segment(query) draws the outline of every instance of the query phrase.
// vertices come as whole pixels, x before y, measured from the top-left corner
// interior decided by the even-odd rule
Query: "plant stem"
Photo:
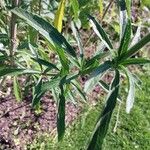
[[[15,52],[17,44],[17,38],[16,40],[17,36],[16,38],[17,34],[17,22],[16,24],[17,16],[16,15],[12,13],[11,16],[10,32],[10,40],[11,38],[10,47],[10,56],[12,59]],[[12,0],[12,6],[13,8],[18,6],[19,4],[19,0]]]

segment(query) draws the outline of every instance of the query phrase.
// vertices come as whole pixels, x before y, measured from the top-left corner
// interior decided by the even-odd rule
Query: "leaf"
[[[53,69],[60,70],[56,67],[57,66],[43,59],[37,58],[31,58],[36,62],[37,62],[42,65],[46,66],[51,69]]]
[[[60,86],[61,93],[60,93],[59,97],[58,106],[57,121],[57,127],[58,137],[58,141],[62,140],[63,137],[65,132],[65,99],[63,86]]]
[[[134,36],[130,45],[130,47],[131,47],[137,43],[141,38],[141,34],[140,33],[141,29],[141,25],[138,25],[136,32]]]
[[[80,49],[80,56],[82,61],[84,55],[83,52],[83,47],[80,36],[79,31],[78,32],[75,26],[74,22],[71,22],[71,25],[73,33],[78,45],[79,51]]]
[[[19,84],[16,76],[14,76],[13,81],[13,89],[16,100],[19,102],[22,100],[21,88]]]
[[[77,81],[73,81],[71,82],[78,93],[79,95],[84,101],[85,103],[87,100],[85,94],[83,93],[81,88],[78,86],[78,82]]]
[[[125,28],[124,34],[121,40],[119,49],[118,50],[118,55],[121,56],[119,55],[124,55],[124,53],[128,50],[129,44],[131,37],[131,22],[128,18],[128,21]]]
[[[92,133],[92,135],[89,141],[89,143],[86,149],[87,150],[101,150],[102,148],[103,141],[107,132],[109,125],[112,114],[114,109],[116,105],[116,101],[118,96],[119,88],[120,77],[119,72],[120,71],[116,70],[116,73],[113,81],[111,85],[111,89],[108,95],[106,102],[106,104],[103,110],[102,111],[101,115],[99,117],[96,125]]]
[[[131,6],[132,0],[126,0],[127,12],[130,19],[131,17]]]
[[[1,55],[0,58],[0,62],[2,62],[6,60],[8,60],[8,56],[4,55]]]
[[[0,68],[0,77],[7,75],[14,75],[29,74],[41,74],[41,72],[40,71],[28,69],[14,68],[10,66],[6,66],[5,68]]]
[[[133,106],[135,97],[135,80],[131,73],[129,73],[131,72],[126,69],[126,74],[129,80],[129,89],[127,98],[126,103],[126,112],[129,113],[130,113],[131,110]]]
[[[110,70],[111,65],[110,61],[106,61],[106,62],[102,64],[98,67],[92,72],[89,80],[87,81],[86,82],[84,88],[84,92],[86,92],[86,93],[91,91],[94,87],[97,83],[98,84],[99,81],[102,74],[103,73],[107,71],[109,68]]]
[[[58,10],[57,10],[54,21],[54,25],[59,32],[63,31],[62,30],[62,25],[64,14],[64,12],[66,0],[61,0],[59,4]]]
[[[33,95],[32,103],[32,107],[34,107],[38,105],[40,100],[44,93],[45,92],[41,92],[42,82],[42,77],[40,77],[36,85],[35,84],[35,89]]]
[[[107,35],[101,26],[95,19],[95,18],[90,15],[88,15],[88,19],[89,18],[92,25],[93,29],[97,35],[104,43],[109,50],[113,49],[113,47]]]
[[[51,81],[43,82],[43,83],[41,87],[41,91],[42,93],[50,90],[53,88],[54,88],[58,87],[60,82],[61,78],[58,78],[54,79],[49,80]]]
[[[149,59],[139,58],[132,58],[125,60],[119,63],[124,66],[128,65],[132,65],[141,64],[150,63],[150,60]]]
[[[144,37],[136,44],[130,48],[129,49],[124,55],[123,57],[122,55],[122,59],[125,59],[130,57],[136,53],[139,51],[137,50],[139,50],[148,43],[150,42],[150,33],[148,34]]]
[[[101,81],[100,79],[99,84],[106,92],[109,92],[110,89],[110,85],[109,85],[102,80]],[[118,95],[117,99],[120,103],[121,102],[121,98],[119,94]]]
[[[6,67],[8,68],[3,68],[1,69],[0,67],[0,77],[7,75],[16,75],[23,72],[24,70],[25,69],[14,68],[10,68]]]
[[[71,0],[71,5],[74,13],[74,17],[75,21],[78,19],[79,11],[79,5],[78,0]]]
[[[63,76],[68,74],[69,72],[69,63],[68,59],[65,54],[63,50],[61,51],[57,51],[57,52],[59,56],[62,67],[61,70],[61,75]]]
[[[126,12],[127,14],[126,9],[126,4],[125,0],[119,0],[120,12],[120,38],[121,40],[124,34],[127,22],[127,17]]]
[[[34,15],[20,8],[16,8],[11,11],[19,17],[23,19],[31,26],[38,31],[42,35],[51,43],[53,42],[53,43],[62,48],[69,54],[74,57],[76,57],[76,55],[75,51],[71,46],[66,40],[61,33],[58,32],[56,28],[54,28],[51,24],[40,17],[36,15]]]

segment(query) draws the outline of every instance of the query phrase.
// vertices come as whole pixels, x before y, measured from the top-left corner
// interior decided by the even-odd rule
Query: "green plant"
[[[10,11],[20,18],[26,21],[26,23],[39,32],[46,44],[45,44],[49,53],[52,51],[59,57],[56,59],[56,63],[51,62],[45,53],[44,47],[41,51],[40,49],[41,47],[36,45],[34,46],[35,43],[27,40],[27,46],[28,50],[23,52],[19,52],[14,55],[14,61],[13,65],[9,62],[9,57],[2,52],[0,58],[3,63],[0,69],[0,77],[8,75],[16,75],[29,74],[29,80],[34,79],[33,89],[33,93],[32,106],[35,107],[39,105],[41,97],[46,93],[44,92],[51,90],[58,104],[57,123],[58,140],[60,141],[63,137],[65,132],[65,102],[67,97],[69,96],[73,99],[73,90],[76,90],[85,101],[86,98],[79,85],[77,78],[84,75],[89,75],[89,79],[86,83],[84,89],[85,93],[93,89],[96,84],[100,82],[103,88],[109,91],[104,109],[98,118],[97,122],[87,146],[86,150],[97,150],[101,149],[105,135],[106,135],[111,117],[119,97],[119,92],[121,81],[120,74],[124,73],[126,75],[129,82],[129,90],[126,105],[126,111],[129,113],[133,105],[134,99],[134,92],[136,81],[134,75],[127,69],[127,65],[150,63],[150,59],[140,58],[132,58],[133,55],[137,53],[140,49],[150,41],[150,34],[147,35],[134,45],[130,47],[131,41],[132,29],[130,16],[127,18],[126,11],[126,4],[124,0],[118,1],[120,9],[120,19],[121,17],[120,26],[120,46],[116,49],[109,39],[109,38],[100,24],[96,21],[94,17],[88,14],[87,17],[90,21],[95,32],[100,39],[104,45],[108,49],[107,53],[102,47],[102,50],[96,52],[92,58],[88,59],[85,58],[81,40],[79,35],[73,22],[72,23],[72,29],[78,44],[79,50],[79,55],[60,32],[47,21],[39,16],[24,10],[20,8],[15,8]],[[102,81],[101,82],[101,77],[108,71],[113,72],[113,78],[112,83],[108,85]],[[15,94],[18,100],[20,100],[20,93],[16,79],[14,77],[14,87]],[[128,12],[130,9],[130,5],[128,5]],[[77,69],[74,73],[73,69]],[[22,62],[22,57],[24,59]],[[29,34],[32,35],[32,32]]]

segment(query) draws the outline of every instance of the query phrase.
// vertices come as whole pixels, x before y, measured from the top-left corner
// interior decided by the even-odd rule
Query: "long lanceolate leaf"
[[[39,104],[40,100],[44,93],[45,92],[41,92],[42,82],[42,77],[40,78],[39,79],[35,87],[35,89],[33,95],[32,103],[32,107],[34,107]]]
[[[111,68],[111,62],[110,61],[106,61],[106,62],[97,67],[91,74],[90,79],[85,83],[84,90],[86,93],[91,91],[95,85],[99,82],[101,75],[109,69]]]
[[[125,60],[119,63],[124,66],[130,65],[143,64],[150,63],[150,60],[149,59],[139,58],[132,58]]]
[[[31,58],[36,62],[37,62],[41,65],[47,66],[49,69],[53,69],[60,70],[56,67],[57,66],[43,59],[37,58]]]
[[[21,101],[22,97],[21,90],[21,88],[18,81],[16,76],[14,76],[13,83],[13,88],[14,94],[16,98],[17,101]]]
[[[116,73],[113,81],[111,85],[111,90],[108,95],[107,99],[106,104],[98,120],[95,128],[90,139],[89,146],[88,144],[87,150],[100,150],[102,149],[102,145],[103,141],[108,129],[110,120],[114,109],[116,105],[117,98],[119,89],[119,85],[120,77],[119,72],[120,71],[116,70]]]
[[[58,106],[57,119],[57,127],[58,137],[58,141],[59,141],[63,138],[65,131],[65,102],[64,89],[62,84],[60,82],[60,88],[61,92],[59,96]]]
[[[74,14],[74,19],[77,20],[78,19],[79,11],[79,4],[78,0],[71,0],[71,3],[70,1]]]
[[[88,15],[88,19],[89,18],[92,25],[93,29],[98,36],[103,42],[109,50],[113,49],[113,47],[107,35],[101,26],[95,19],[95,18],[90,15]]]
[[[150,42],[150,33],[148,34],[143,38],[136,44],[130,48],[129,49],[122,57],[122,59],[125,59],[130,57],[136,53],[139,51],[137,50],[139,50],[149,42]]]
[[[62,30],[62,23],[64,15],[64,12],[66,0],[61,0],[57,11],[55,16],[54,25],[57,29],[60,33]]]
[[[129,44],[131,37],[131,22],[128,18],[128,21],[125,28],[125,31],[121,40],[120,46],[118,50],[118,55],[121,56],[119,55],[124,55],[124,53],[128,50]]]
[[[120,40],[123,36],[125,31],[127,20],[127,15],[126,8],[126,4],[125,0],[117,0],[119,1],[120,11]]]
[[[129,18],[131,18],[131,10],[132,0],[126,0],[127,13],[128,13]]]
[[[55,44],[60,47],[61,47],[68,52],[71,56],[76,57],[76,54],[74,50],[71,46],[62,35],[63,34],[59,33],[57,29],[53,27],[50,23],[40,17],[36,15],[34,15],[20,8],[16,8],[11,11],[18,16],[23,19],[31,26],[37,30],[42,35],[51,43],[53,42]]]
[[[126,75],[128,79],[129,84],[128,97],[127,95],[126,106],[126,112],[129,113],[130,113],[131,110],[133,106],[135,97],[135,84],[136,82],[134,77],[131,72],[127,69],[123,67],[122,68]]]

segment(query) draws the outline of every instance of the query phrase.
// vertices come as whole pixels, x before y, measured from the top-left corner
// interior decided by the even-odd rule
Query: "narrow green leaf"
[[[36,62],[37,62],[42,65],[46,66],[51,69],[53,69],[60,70],[56,67],[57,66],[43,59],[37,58],[31,58]]]
[[[87,101],[85,94],[82,92],[82,90],[78,85],[77,81],[73,81],[71,82],[76,90],[80,96],[84,101],[84,102]]]
[[[126,0],[127,12],[130,19],[131,17],[131,8],[132,0]]]
[[[60,82],[61,78],[58,78],[54,79],[49,80],[51,81],[43,82],[43,83],[41,87],[41,91],[42,93],[50,90],[53,88],[54,88],[58,87]]]
[[[36,85],[35,84],[35,89],[33,95],[32,103],[32,107],[34,107],[38,105],[42,96],[43,96],[44,92],[41,92],[42,82],[42,77],[40,77]]]
[[[127,22],[127,15],[126,8],[126,4],[125,0],[119,0],[120,12],[120,38],[121,40],[124,34]]]
[[[100,79],[99,84],[106,92],[109,92],[110,89],[110,85],[109,85],[102,80],[101,81]],[[120,103],[121,102],[121,98],[119,94],[118,95],[117,99]]]
[[[121,40],[119,49],[118,50],[118,55],[121,56],[119,55],[124,55],[124,53],[128,50],[129,44],[131,37],[131,22],[128,18],[128,21],[125,28],[124,34]]]
[[[83,58],[83,54],[84,56],[83,51],[83,47],[79,33],[79,30],[78,32],[75,26],[74,22],[71,22],[71,25],[73,33],[78,45],[79,51],[80,49],[80,53],[81,61]]]
[[[104,63],[99,66],[94,70],[92,72],[90,76],[90,78],[96,77],[97,76],[101,74],[105,71],[111,68],[112,64],[112,62],[110,61],[105,61]]]
[[[92,72],[89,80],[87,81],[86,82],[84,88],[84,92],[86,92],[86,93],[91,91],[94,87],[97,83],[98,84],[99,81],[101,77],[101,75],[109,69],[111,68],[111,62],[110,61],[106,61],[106,62],[102,64],[98,67]]]
[[[74,15],[74,19],[77,20],[78,19],[79,11],[79,5],[78,0],[71,0],[71,4],[73,11]]]
[[[130,71],[128,69],[124,68],[123,69],[125,72],[128,79],[129,84],[128,97],[127,95],[126,106],[126,112],[129,113],[130,113],[131,110],[133,106],[135,97],[135,85],[136,81],[134,77]]]
[[[116,70],[116,73],[113,81],[111,85],[111,89],[108,95],[106,102],[106,104],[101,114],[98,119],[98,120],[91,137],[88,145],[86,149],[87,150],[101,150],[102,148],[103,141],[107,132],[111,118],[113,111],[116,105],[116,101],[118,96],[119,88],[120,77],[119,72],[120,71]]]
[[[130,65],[143,64],[150,63],[150,60],[149,59],[139,58],[132,58],[125,60],[119,63],[124,66]]]
[[[130,57],[136,53],[144,46],[148,43],[150,42],[150,33],[148,34],[144,37],[136,44],[130,48],[129,49],[124,55],[123,57],[122,55],[122,59],[125,59]]]
[[[13,79],[13,89],[16,100],[19,102],[22,100],[21,88],[18,81],[16,76],[14,76]]]
[[[58,141],[62,140],[63,137],[65,132],[65,99],[63,86],[60,87],[61,92],[59,96],[58,106],[57,121],[57,127],[58,137]]]
[[[8,57],[5,55],[1,55],[0,58],[0,62],[2,62],[8,60]]]
[[[23,72],[24,70],[25,69],[13,68],[9,67],[11,68],[6,67],[8,68],[3,68],[1,69],[0,67],[0,77],[7,75],[16,75]]]
[[[65,51],[71,55],[71,56],[76,57],[76,55],[75,51],[71,46],[66,40],[61,33],[58,32],[56,28],[55,28],[48,22],[40,17],[36,15],[34,15],[20,8],[16,8],[11,11],[19,17],[23,19],[31,26],[37,30],[42,35],[51,43],[52,43],[52,42],[60,47],[61,47],[65,50],[67,50]]]
[[[95,18],[90,15],[88,15],[88,19],[89,18],[92,25],[93,29],[98,36],[104,43],[109,50],[113,49],[113,47],[107,35],[100,24],[95,20]]]

